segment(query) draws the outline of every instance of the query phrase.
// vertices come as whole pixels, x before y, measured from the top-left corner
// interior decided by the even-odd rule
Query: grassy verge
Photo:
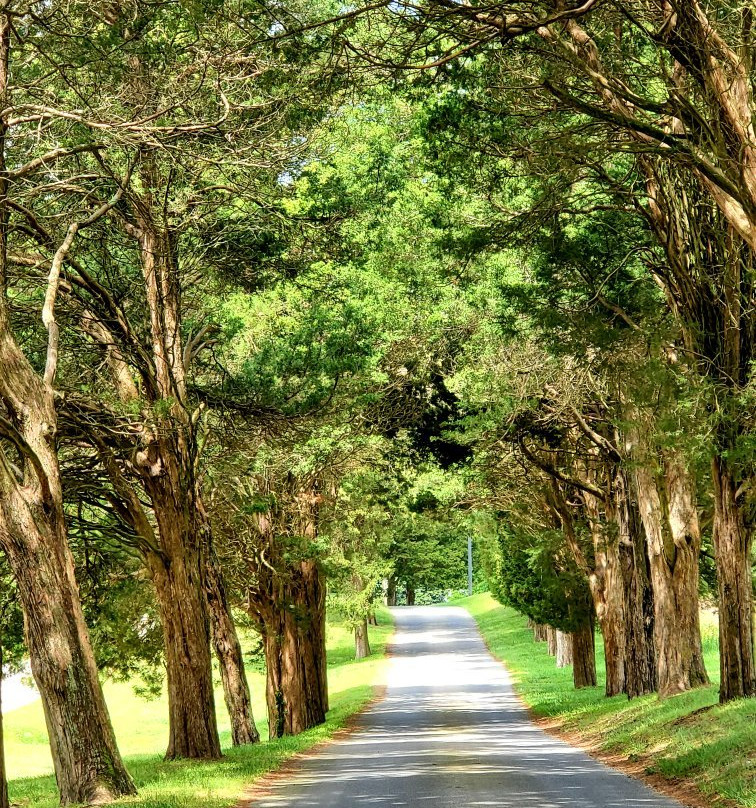
[[[105,693],[121,751],[139,789],[138,797],[118,801],[117,805],[140,808],[227,808],[238,801],[253,780],[277,768],[288,758],[328,738],[373,697],[376,685],[382,682],[386,665],[385,646],[392,629],[389,611],[379,610],[379,627],[371,627],[370,641],[374,655],[359,662],[353,661],[353,637],[344,626],[328,624],[330,710],[325,724],[295,737],[265,742],[249,747],[231,748],[229,724],[219,684],[215,692],[224,758],[214,763],[164,762],[161,758],[167,744],[167,703],[164,696],[151,700],[140,698],[129,683],[105,683]],[[11,803],[24,808],[56,808],[58,802],[41,705],[39,701],[4,716],[6,753]],[[247,671],[253,696],[255,717],[262,737],[267,738],[264,698],[264,673],[249,667]]]
[[[537,717],[550,718],[559,729],[571,732],[593,749],[640,763],[647,773],[660,775],[671,781],[694,784],[716,806],[724,798],[743,808],[756,808],[756,699],[739,700],[723,706],[718,705],[717,684],[664,700],[649,696],[629,701],[623,696],[608,699],[603,696],[603,649],[597,636],[598,687],[576,691],[572,686],[571,669],[557,669],[543,643],[535,644],[522,616],[499,604],[487,593],[454,601],[472,613],[492,653],[506,664],[520,696]],[[712,679],[718,679],[718,659],[715,621],[704,620],[703,635],[707,669]]]

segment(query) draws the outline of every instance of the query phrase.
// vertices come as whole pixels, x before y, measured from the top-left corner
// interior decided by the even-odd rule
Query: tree
[[[272,144],[295,139],[287,124],[284,86],[292,79],[286,63],[257,46],[261,62],[280,82],[267,83],[237,54],[251,42],[236,18],[245,11],[230,3],[190,9],[175,3],[137,4],[133,8],[107,9],[95,22],[50,10],[50,26],[58,40],[74,21],[84,32],[61,63],[64,81],[48,81],[49,112],[43,113],[51,136],[65,142],[99,133],[97,149],[82,157],[75,146],[82,182],[68,187],[62,204],[110,189],[113,201],[102,208],[96,239],[74,246],[74,231],[59,254],[57,286],[65,293],[68,339],[93,360],[83,367],[68,362],[66,412],[69,428],[94,452],[109,478],[109,496],[130,528],[156,590],[164,633],[170,719],[167,757],[218,758],[220,754],[212,688],[209,607],[236,740],[254,741],[255,734],[233,622],[213,560],[210,527],[202,492],[202,448],[207,432],[202,420],[209,403],[199,395],[203,381],[213,388],[216,378],[197,369],[198,356],[212,345],[216,327],[201,295],[186,294],[198,281],[191,268],[204,260],[203,229],[218,238],[235,205],[251,205],[249,185],[280,189],[275,179],[292,153],[274,148],[267,172],[250,169],[244,155],[259,140]],[[51,231],[43,225],[46,201],[34,200],[32,241],[46,251]],[[216,277],[205,276],[201,287],[209,298]],[[193,43],[191,49],[174,47],[180,41]],[[71,113],[72,101],[86,103]],[[233,159],[234,171],[223,174]],[[65,283],[58,283],[65,264]]]
[[[506,516],[501,514],[498,521],[503,523],[495,547],[490,548],[487,559],[488,577],[492,593],[499,601],[514,608],[538,624],[548,624],[555,632],[555,654],[561,655],[557,662],[558,666],[573,665],[573,681],[576,688],[596,686],[593,607],[586,578],[577,567],[571,556],[560,531],[546,528],[529,535],[517,522],[511,527],[506,527]],[[547,513],[545,506],[541,512]]]
[[[109,210],[110,204],[85,206],[70,217],[67,235],[55,245],[41,316],[48,333],[46,357],[41,370],[33,351],[25,350],[13,324],[8,292],[12,277],[9,251],[14,215],[28,220],[27,209],[19,198],[24,189],[10,187],[16,176],[23,186],[46,161],[71,152],[59,146],[50,153],[36,145],[33,132],[44,113],[14,119],[6,114],[0,124],[0,345],[0,541],[14,574],[25,615],[25,630],[32,668],[43,702],[62,804],[107,800],[134,791],[134,786],[121,762],[103,696],[76,586],[72,559],[68,543],[57,449],[56,375],[58,360],[58,332],[54,311],[62,261],[78,229],[90,226]],[[30,104],[23,64],[35,71],[33,59],[41,42],[38,36],[50,34],[44,24],[24,25],[12,32],[12,21],[18,10],[6,2],[0,12],[0,92],[6,109]]]
[[[740,452],[753,426],[741,398],[751,379],[753,314],[750,273],[756,241],[754,153],[753,92],[749,77],[752,60],[751,10],[745,2],[721,15],[717,2],[664,3],[640,8],[630,3],[605,4],[592,2],[562,8],[539,2],[481,8],[431,0],[419,4],[366,6],[370,27],[359,28],[359,9],[348,17],[357,28],[346,47],[376,65],[432,71],[441,82],[453,82],[467,71],[480,71],[487,83],[485,106],[513,103],[507,88],[513,71],[528,77],[534,110],[554,109],[552,132],[587,131],[610,153],[634,152],[637,176],[623,195],[647,220],[667,261],[651,268],[666,294],[668,304],[685,332],[686,350],[716,397],[711,469],[716,507],[714,538],[720,586],[721,701],[756,693],[756,675],[750,578],[752,527],[745,495],[753,477],[753,463]],[[623,184],[594,164],[607,186]],[[522,110],[522,92],[516,102]]]
[[[359,660],[371,654],[368,631],[368,625],[374,612],[376,593],[382,581],[392,568],[386,556],[389,531],[393,515],[390,508],[392,491],[389,452],[372,441],[366,441],[364,460],[341,481],[334,501],[328,509],[324,527],[330,540],[329,561],[329,573],[331,593],[329,603],[344,617],[347,624],[353,630],[355,639],[355,658]]]
[[[247,609],[263,639],[266,664],[266,692],[270,738],[299,733],[324,722],[328,706],[325,639],[326,584],[318,545],[318,513],[322,499],[315,479],[299,479],[289,472],[277,479],[269,470],[245,475],[250,482],[225,495],[226,527],[220,527],[227,543],[232,543],[244,570],[239,574],[246,582],[243,593]]]

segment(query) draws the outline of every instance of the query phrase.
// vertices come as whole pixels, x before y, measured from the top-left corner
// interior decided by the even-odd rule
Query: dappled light
[[[363,715],[357,730],[296,765],[290,778],[272,784],[263,796],[251,804],[257,808],[274,808],[316,806],[338,808],[356,805],[397,806],[476,806],[570,808],[672,808],[677,804],[651,792],[645,786],[595,761],[581,751],[552,738],[534,725],[513,690],[506,670],[490,656],[468,612],[458,608],[411,607],[393,610],[397,624],[386,697]]]
[[[0,0],[0,651],[1,655],[0,808],[52,808],[112,804],[126,808],[234,808],[254,796],[262,806],[538,806],[542,808],[670,808],[669,798],[755,808],[756,660],[753,569],[756,529],[756,45],[753,0],[120,0]],[[385,654],[390,608],[398,624],[391,661]],[[317,754],[290,767],[287,759],[315,748]]]

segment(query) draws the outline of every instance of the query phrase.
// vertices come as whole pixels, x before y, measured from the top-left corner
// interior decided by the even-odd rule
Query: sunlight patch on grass
[[[236,803],[255,779],[277,768],[292,755],[305,750],[329,737],[373,698],[376,686],[384,683],[386,670],[385,646],[393,630],[391,616],[387,610],[378,610],[379,627],[370,627],[370,640],[374,655],[358,662],[354,661],[353,636],[345,626],[329,623],[327,637],[329,653],[328,671],[330,708],[326,723],[298,736],[263,742],[252,746],[232,748],[229,724],[219,680],[216,689],[216,704],[224,758],[218,762],[162,761],[168,737],[166,694],[150,701],[136,695],[131,683],[105,683],[105,694],[122,754],[139,790],[137,797],[120,800],[114,804],[136,808],[228,808]],[[10,802],[22,808],[56,808],[58,801],[41,704],[37,702],[4,716],[7,767],[10,780]],[[265,678],[263,672],[249,667],[247,672],[252,693],[255,719],[262,737],[267,738],[264,696]]]
[[[652,694],[629,701],[623,696],[607,699],[604,695],[604,662],[601,638],[597,636],[597,656],[598,686],[577,691],[573,688],[571,668],[556,669],[553,658],[548,656],[545,643],[535,643],[523,617],[511,609],[502,606],[486,593],[454,601],[471,612],[494,656],[505,662],[519,694],[535,715],[557,719],[563,728],[578,732],[604,750],[647,761],[647,769],[669,778],[686,778],[694,781],[705,794],[725,796],[744,808],[756,808],[756,699],[744,699],[720,706],[718,701],[719,662],[718,658],[716,616],[709,612],[702,613],[702,631],[706,666],[713,685],[663,700]]]

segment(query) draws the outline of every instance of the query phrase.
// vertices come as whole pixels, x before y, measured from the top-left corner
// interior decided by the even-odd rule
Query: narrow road
[[[353,808],[357,806],[426,806],[430,808],[459,808],[463,806],[497,806],[507,808],[680,808],[680,804],[656,794],[640,783],[591,759],[587,754],[547,735],[532,723],[514,695],[506,670],[489,654],[470,615],[461,608],[412,607],[395,609],[396,629],[386,697],[363,715],[356,731],[296,763],[293,774],[275,780],[267,793],[251,803],[256,808]]]

